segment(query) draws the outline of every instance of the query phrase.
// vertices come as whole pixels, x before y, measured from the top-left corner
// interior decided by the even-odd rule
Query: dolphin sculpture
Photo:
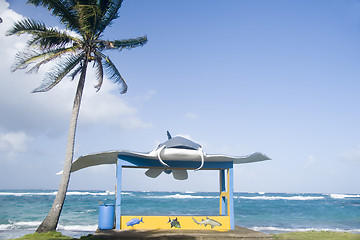
[[[149,177],[154,178],[159,176],[163,171],[167,174],[173,173],[174,178],[180,180],[184,180],[188,178],[187,170],[168,169],[171,167],[166,163],[165,163],[161,156],[166,156],[168,159],[170,155],[175,159],[184,159],[184,157],[196,158],[199,155],[201,159],[201,163],[199,167],[195,171],[199,170],[203,167],[204,163],[204,153],[202,149],[201,145],[190,140],[179,136],[172,138],[170,133],[167,131],[168,140],[158,146],[152,153],[157,155],[158,159],[163,166],[168,168],[163,170],[159,169],[151,168],[144,173]],[[192,158],[188,160],[193,160]]]
[[[163,171],[167,174],[172,173],[174,178],[178,180],[184,180],[188,178],[188,175],[186,169],[176,169],[171,167],[171,161],[188,161],[199,162],[199,166],[194,170],[196,171],[201,169],[206,161],[212,161],[233,162],[233,164],[239,164],[270,160],[270,158],[263,154],[258,152],[245,156],[235,157],[237,156],[232,156],[209,154],[205,154],[200,144],[180,136],[171,137],[170,133],[167,131],[168,140],[160,144],[157,148],[152,151],[147,153],[143,153],[128,151],[115,151],[103,152],[82,156],[77,159],[72,163],[71,172],[75,172],[79,170],[87,167],[105,164],[116,164],[119,156],[135,157],[151,161],[159,161],[163,166],[163,168],[150,168],[145,173],[148,177],[155,178],[159,176]]]

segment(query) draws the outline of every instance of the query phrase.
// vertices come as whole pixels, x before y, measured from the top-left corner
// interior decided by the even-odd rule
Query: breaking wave
[[[329,196],[334,199],[338,199],[351,198],[360,198],[360,196],[358,193],[357,195],[351,194],[330,194]]]
[[[77,232],[95,232],[97,229],[98,225],[64,225],[59,225],[57,229],[60,230],[70,231]]]
[[[7,224],[0,224],[0,231],[9,230],[19,229],[36,230],[36,229],[41,223],[40,221],[26,222],[23,221],[17,222],[8,221],[10,222]]]
[[[348,232],[353,233],[360,234],[360,229],[350,229],[330,228],[291,228],[271,227],[251,227],[252,230],[257,231],[268,233],[276,233],[293,232],[297,232],[316,231],[323,231],[342,232]]]
[[[26,222],[21,221],[19,222],[11,222],[8,224],[0,224],[0,231],[11,230],[26,230],[35,231],[37,228],[41,223],[40,221]],[[99,225],[63,225],[59,224],[57,229],[60,230],[70,231],[83,232],[95,232],[98,226]]]
[[[57,191],[53,191],[51,192],[0,192],[0,196],[32,196],[36,195],[41,196],[55,196],[57,193]],[[102,192],[93,192],[85,191],[87,192],[77,191],[68,191],[66,195],[68,196],[73,195],[85,195],[100,196],[111,195],[115,195],[115,192],[108,191]],[[130,193],[124,192],[121,194],[132,194]]]
[[[318,200],[323,199],[326,197],[320,196],[283,196],[254,196],[250,197],[244,196],[235,196],[234,198],[246,199],[253,200],[298,200],[302,201],[307,200]]]
[[[157,196],[148,196],[144,198],[154,198],[171,199],[205,199],[214,198],[218,198],[218,196],[206,196],[192,195],[188,195],[177,194],[173,195]]]

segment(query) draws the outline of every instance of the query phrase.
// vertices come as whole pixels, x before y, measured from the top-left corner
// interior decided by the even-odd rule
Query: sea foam
[[[13,230],[27,230],[34,231],[38,228],[37,227],[42,223],[38,221],[29,222],[21,221],[19,222],[11,222],[8,224],[0,224],[0,231]],[[70,231],[83,232],[81,231],[88,232],[95,232],[98,226],[99,225],[63,225],[59,224],[57,229],[60,230]]]
[[[37,196],[35,195],[42,196],[55,196],[57,193],[57,191],[51,192],[0,192],[0,196],[20,196],[18,197],[25,196]],[[83,191],[85,192],[79,191],[69,191],[65,194],[68,196],[73,195],[79,195],[79,196],[83,195],[102,196],[111,195],[115,195],[115,192],[108,191],[102,192],[93,192]],[[127,194],[131,195],[131,193],[127,193],[125,192],[121,194]]]
[[[157,196],[148,196],[144,198],[155,198],[172,199],[205,199],[214,198],[218,198],[218,196],[206,196],[192,195],[188,195],[177,194],[173,195]]]
[[[318,196],[289,196],[291,197],[283,196],[254,196],[250,197],[244,196],[235,196],[234,198],[246,199],[253,200],[302,200],[300,201],[309,200],[320,200],[325,198],[326,197]]]
[[[38,195],[42,196],[51,195],[55,195],[58,193],[56,192],[0,192],[0,196],[19,196],[19,197],[23,196],[27,196]]]
[[[32,230],[36,230],[36,228],[42,223],[38,221],[34,221],[26,222],[25,221],[15,222],[9,221],[9,224],[0,224],[0,230],[6,230],[23,229]]]
[[[98,225],[58,225],[58,230],[72,231],[75,232],[95,232],[97,229]]]
[[[330,194],[329,196],[334,199],[338,199],[351,198],[360,198],[360,195],[359,194],[355,195],[347,194]]]
[[[276,233],[293,232],[297,232],[316,231],[323,231],[342,232],[349,232],[358,234],[360,233],[360,229],[350,229],[330,228],[291,228],[271,227],[251,227],[250,229],[254,230],[255,231],[259,231],[267,233]]]

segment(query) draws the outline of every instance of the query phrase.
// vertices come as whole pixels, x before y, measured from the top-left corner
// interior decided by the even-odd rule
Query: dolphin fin
[[[257,152],[250,155],[245,156],[236,158],[234,160],[234,164],[238,164],[247,163],[256,162],[260,161],[271,160],[269,157],[262,153],[258,152]]]
[[[167,133],[168,140],[172,138],[171,134],[170,134],[168,130]]]
[[[173,177],[178,180],[184,180],[188,179],[188,174],[186,170],[184,170],[172,169]]]
[[[145,175],[149,177],[154,178],[158,177],[163,171],[163,169],[149,168],[151,169],[148,169],[145,173]]]

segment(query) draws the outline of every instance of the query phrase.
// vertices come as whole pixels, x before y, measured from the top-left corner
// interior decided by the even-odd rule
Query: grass
[[[278,239],[297,240],[360,240],[360,234],[356,234],[344,232],[339,232],[319,231],[309,231],[305,232],[294,232],[278,234],[272,234],[274,237],[274,239]]]

